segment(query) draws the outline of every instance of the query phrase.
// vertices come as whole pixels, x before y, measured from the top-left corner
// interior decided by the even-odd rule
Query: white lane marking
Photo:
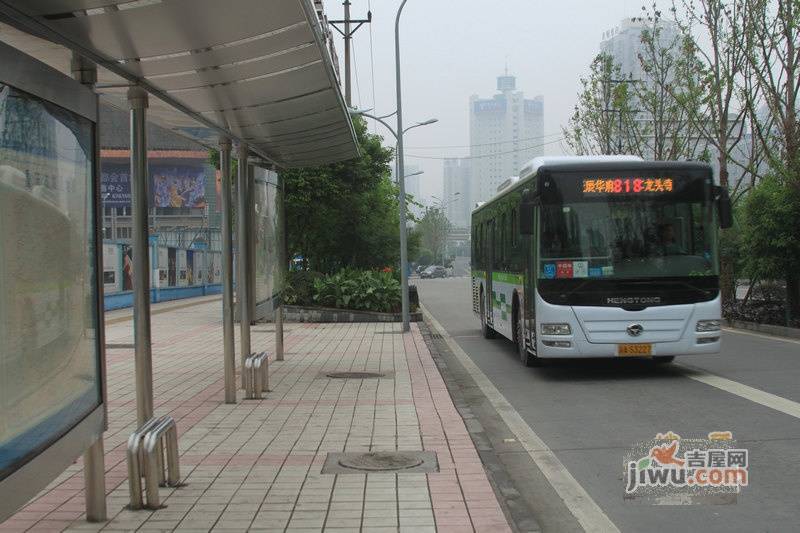
[[[763,334],[758,333],[740,329],[736,328],[722,327],[723,331],[730,333],[752,336],[766,339],[775,341],[793,343],[800,344],[800,340],[793,339],[771,335]]]
[[[692,366],[683,364],[676,364],[676,366],[689,371],[683,374],[689,378],[716,388],[729,393],[800,419],[800,403],[796,402],[738,382],[713,374],[704,371]]]
[[[619,530],[536,433],[532,429],[465,352],[430,313],[424,305],[420,304],[426,319],[434,326],[464,367],[469,373],[525,449],[570,511],[586,532],[619,532]]]

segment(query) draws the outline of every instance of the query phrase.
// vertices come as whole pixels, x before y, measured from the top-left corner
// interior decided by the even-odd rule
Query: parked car
[[[424,279],[437,278],[443,278],[447,277],[447,270],[444,266],[432,265],[427,268],[420,273],[420,277]]]

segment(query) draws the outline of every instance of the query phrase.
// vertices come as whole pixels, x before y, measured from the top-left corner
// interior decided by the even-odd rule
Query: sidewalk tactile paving
[[[474,531],[511,532],[473,443],[416,324],[408,334],[396,334],[399,324],[289,324],[285,336],[286,361],[270,363],[270,391],[263,400],[244,400],[240,389],[236,406],[224,404],[221,303],[217,300],[190,307],[167,308],[152,317],[155,414],[171,414],[178,425],[181,473],[187,485],[179,489],[161,488],[164,510],[129,512],[125,446],[136,420],[133,348],[116,348],[107,352],[109,428],[105,434],[108,522],[87,524],[83,511],[83,472],[79,460],[25,507],[0,526],[0,531],[309,531]],[[321,474],[328,452],[423,451],[435,452],[440,472]],[[118,313],[106,329],[106,343],[118,346],[133,342],[132,321],[119,321]],[[377,379],[321,379],[319,375],[335,371],[386,372],[388,377]],[[273,351],[274,332],[260,325],[252,330],[253,349]]]

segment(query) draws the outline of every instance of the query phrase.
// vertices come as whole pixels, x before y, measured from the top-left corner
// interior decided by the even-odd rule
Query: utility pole
[[[344,0],[343,4],[344,8],[344,20],[331,20],[327,21],[344,37],[345,73],[345,98],[347,107],[351,107],[351,58],[350,49],[352,37],[361,26],[366,23],[371,23],[372,13],[368,10],[366,19],[350,19],[350,0]],[[339,28],[339,24],[343,24],[343,28]],[[351,28],[351,24],[357,25]]]

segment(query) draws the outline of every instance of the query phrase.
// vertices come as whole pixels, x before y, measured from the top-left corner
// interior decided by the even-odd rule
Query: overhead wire
[[[409,158],[440,160],[451,159],[479,159],[493,157],[506,154],[517,153],[544,146],[560,142],[565,139],[561,136],[560,138],[552,140],[536,145],[529,146],[519,149],[500,152],[496,152],[489,154],[474,156],[427,156],[412,154],[403,154]]]
[[[562,136],[563,132],[556,132],[547,134],[540,136],[504,141],[497,141],[488,143],[484,143],[460,145],[432,145],[412,147],[406,147],[410,149],[430,149],[453,148],[468,148],[484,146],[489,146],[529,141],[540,140],[556,136]]]

